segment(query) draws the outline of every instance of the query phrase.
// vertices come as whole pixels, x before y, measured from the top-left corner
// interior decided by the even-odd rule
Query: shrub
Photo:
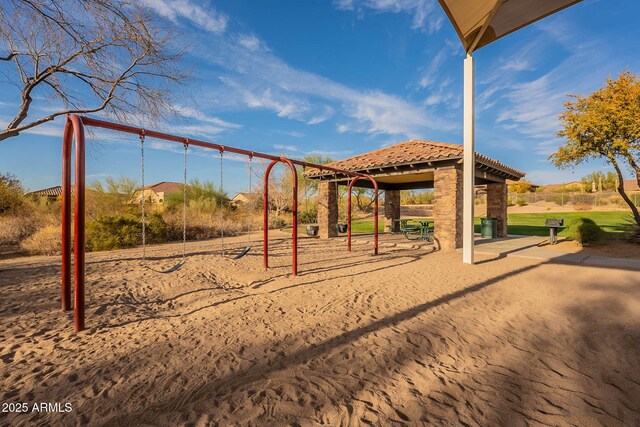
[[[634,224],[631,225],[631,230],[628,236],[628,242],[636,244],[640,244],[640,225],[634,223]]]
[[[61,253],[61,232],[58,226],[49,225],[38,230],[33,234],[24,240],[21,244],[21,248],[31,254],[36,255],[53,255]]]
[[[514,206],[514,204],[511,198],[508,198],[507,201],[507,206]]]
[[[284,219],[280,217],[270,216],[269,219],[269,229],[276,229],[286,227],[287,223]]]
[[[318,213],[317,206],[309,206],[309,208],[307,209],[300,210],[298,214],[298,219],[300,223],[305,224],[316,223],[317,221],[317,215]]]
[[[20,243],[25,238],[37,231],[38,225],[31,216],[26,215],[18,216],[13,215],[9,216],[0,216],[0,245],[14,245]]]
[[[93,251],[110,250],[131,247],[135,246],[141,243],[141,237],[142,227],[140,219],[131,215],[100,215],[95,219],[87,222],[86,229],[86,245],[88,249]],[[166,241],[167,229],[167,225],[159,213],[155,212],[148,215],[146,226],[146,231],[147,243],[158,243]]]
[[[557,204],[558,206],[562,206],[567,200],[567,198],[561,194],[557,195],[556,194],[553,198],[553,202]]]
[[[13,175],[0,173],[0,214],[4,214],[17,213],[24,204],[25,203],[24,190],[19,180]]]
[[[526,206],[527,204],[526,200],[522,197],[519,197],[517,200],[517,204],[520,206]]]
[[[594,203],[594,196],[590,194],[573,194],[575,195],[571,195],[571,201],[574,205],[579,206],[592,206]]]
[[[597,242],[599,240],[603,237],[603,231],[591,218],[578,218],[578,219],[569,224],[567,228],[563,232],[569,239],[577,241],[581,245]]]

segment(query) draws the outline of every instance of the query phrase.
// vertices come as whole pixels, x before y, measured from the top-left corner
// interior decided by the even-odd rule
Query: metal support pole
[[[79,332],[85,329],[85,139],[84,128],[79,117],[71,117],[74,122],[75,146],[75,176],[74,231],[74,323],[75,331]]]
[[[62,151],[62,198],[61,221],[61,246],[62,250],[61,257],[61,290],[62,310],[67,311],[72,309],[71,300],[71,201],[72,197],[71,184],[71,153],[73,134],[73,125],[71,121],[67,120],[64,129]]]
[[[282,157],[278,160],[272,160],[265,172],[264,181],[263,216],[263,230],[264,236],[263,249],[263,262],[265,269],[269,267],[268,262],[268,190],[269,178],[271,171],[276,164],[280,162],[286,163],[290,168],[293,174],[293,187],[292,220],[293,224],[292,237],[292,275],[297,276],[297,241],[298,237],[297,218],[297,195],[298,187],[297,172],[293,162],[286,158]]]
[[[475,164],[474,139],[474,64],[472,54],[467,54],[464,64],[464,142],[463,169],[463,262],[469,264],[474,264],[474,190],[475,178],[474,174]]]
[[[268,232],[269,228],[268,213],[269,205],[268,200],[269,178],[270,173],[272,169],[279,161],[277,160],[273,160],[268,166],[265,172],[264,178],[263,211],[263,264],[265,269],[269,268],[268,261]]]
[[[289,159],[282,157],[280,160],[288,165],[293,175],[293,187],[292,210],[292,275],[297,277],[297,253],[298,231],[298,222],[297,218],[298,210],[298,180],[297,171],[293,163]]]

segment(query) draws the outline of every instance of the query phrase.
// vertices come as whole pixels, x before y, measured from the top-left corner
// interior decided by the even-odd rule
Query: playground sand
[[[237,261],[209,254],[216,242],[189,243],[188,250],[193,254],[182,269],[170,275],[159,275],[139,266],[139,249],[87,255],[87,331],[76,335],[72,330],[72,314],[59,311],[59,259],[53,256],[0,260],[0,401],[3,405],[0,425],[294,425],[436,424],[463,425],[640,425],[640,272],[540,263],[523,259],[484,260],[476,266],[462,265],[460,254],[385,248],[374,258],[369,246],[355,245],[353,256],[346,255],[343,243],[307,239],[300,242],[300,276],[290,277],[290,242],[283,240],[273,244],[272,270],[264,272],[259,248]],[[180,252],[179,244],[151,248],[151,255],[164,256]],[[3,404],[26,403],[26,413],[15,413],[17,407]]]

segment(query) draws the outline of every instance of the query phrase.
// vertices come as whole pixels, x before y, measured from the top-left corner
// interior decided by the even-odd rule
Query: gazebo
[[[397,224],[395,220],[400,218],[400,190],[433,188],[435,193],[434,215],[435,235],[442,250],[452,250],[462,246],[463,224],[463,145],[420,140],[411,140],[331,163],[327,166],[371,175],[377,182],[379,188],[385,192],[384,214],[386,229],[396,230]],[[475,160],[475,184],[486,186],[487,198],[487,216],[498,219],[498,237],[505,237],[507,232],[507,188],[506,179],[516,181],[522,178],[525,174],[498,161],[476,153]],[[318,220],[321,238],[337,237],[336,227],[338,216],[337,185],[348,185],[350,178],[331,172],[313,169],[306,172],[308,178],[319,180],[318,203]],[[358,180],[355,185],[371,189],[372,184],[365,180]]]

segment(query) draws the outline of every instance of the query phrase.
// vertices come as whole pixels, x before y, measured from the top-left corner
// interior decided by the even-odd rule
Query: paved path
[[[547,261],[603,267],[627,269],[636,269],[640,270],[640,260],[636,259],[606,257],[579,252],[575,253],[567,252],[558,249],[542,246],[539,244],[546,242],[545,238],[537,236],[510,236],[506,238],[496,239],[476,239],[475,246],[475,253],[481,255],[492,255],[502,257],[509,256]]]

